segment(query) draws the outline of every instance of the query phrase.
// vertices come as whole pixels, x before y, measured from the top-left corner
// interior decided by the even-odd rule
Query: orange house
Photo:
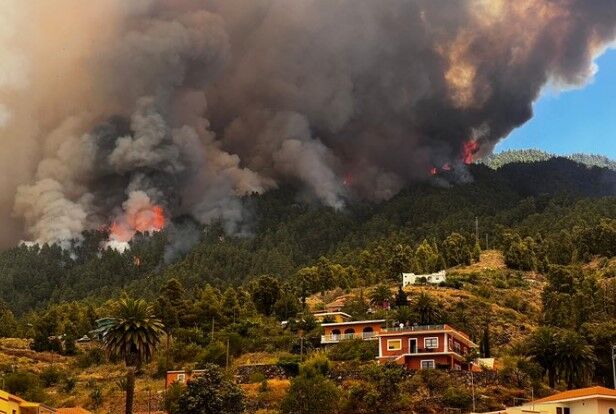
[[[186,384],[192,379],[200,375],[206,371],[204,370],[177,370],[173,371],[167,371],[165,381],[165,388],[166,388],[176,382],[180,384]]]
[[[321,344],[331,344],[340,342],[342,340],[353,339],[376,340],[378,334],[382,331],[385,320],[381,319],[382,320],[373,320],[355,321],[335,323],[325,323],[320,325],[323,327],[324,333],[321,337]]]
[[[446,324],[442,325],[417,326],[386,329],[381,331],[378,336],[379,344],[379,362],[395,362],[414,370],[436,368],[459,370],[467,370],[471,368],[466,359],[470,352],[479,347],[466,334]]]

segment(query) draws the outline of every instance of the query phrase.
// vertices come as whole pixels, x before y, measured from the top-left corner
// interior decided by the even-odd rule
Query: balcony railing
[[[417,331],[424,331],[445,330],[445,324],[437,324],[435,325],[421,325],[415,326],[393,327],[389,327],[383,330],[389,332],[403,332],[410,331],[408,332]]]
[[[337,334],[325,335],[321,335],[321,343],[325,344],[328,343],[337,343],[344,340],[359,339],[368,340],[377,338],[377,332],[362,332],[360,333]]]

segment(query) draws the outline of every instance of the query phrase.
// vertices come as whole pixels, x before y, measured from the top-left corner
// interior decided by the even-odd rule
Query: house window
[[[612,408],[609,409],[609,414],[615,414],[615,410]]]
[[[457,364],[454,364],[454,370],[459,371],[461,370],[461,365]]]
[[[564,414],[570,414],[570,408],[565,407],[564,410]]]
[[[434,369],[435,367],[435,361],[433,360],[422,360],[421,363],[421,369]]]
[[[387,340],[387,350],[390,351],[396,351],[401,350],[402,340],[400,339],[389,339],[391,340]]]
[[[178,374],[177,379],[178,382],[183,384],[184,383],[186,378],[184,373],[180,374]]]
[[[430,338],[425,338],[424,341],[424,347],[427,349],[434,349],[438,348],[438,338],[436,337],[432,337]]]
[[[454,348],[456,353],[460,354],[461,352],[461,347],[460,343],[456,342],[455,341]]]

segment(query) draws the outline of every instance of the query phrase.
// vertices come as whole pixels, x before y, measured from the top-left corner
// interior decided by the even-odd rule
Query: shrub
[[[210,344],[200,353],[199,358],[198,367],[200,368],[208,364],[215,364],[222,367],[226,366],[227,353],[226,346],[221,342],[217,341]]]
[[[93,388],[90,392],[89,396],[90,402],[90,406],[95,409],[101,406],[103,402],[103,397],[101,389],[98,386]]]
[[[446,406],[454,408],[466,409],[471,405],[472,401],[472,397],[466,390],[454,387],[448,387],[443,396],[443,402]]]
[[[63,392],[68,394],[73,392],[77,384],[77,380],[75,377],[71,376],[66,376],[68,377],[65,377],[61,388]]]
[[[327,356],[322,353],[314,353],[301,367],[301,372],[311,375],[320,375],[327,376],[331,369],[331,364]]]
[[[259,371],[257,371],[252,373],[251,373],[249,377],[249,382],[252,383],[260,383],[264,381],[266,381],[266,377],[264,373]]]
[[[307,373],[303,373],[291,381],[291,385],[287,394],[283,399],[280,406],[282,414],[327,414],[336,412],[338,407],[339,395],[338,389],[332,381],[327,379],[319,374]]]
[[[177,414],[239,414],[244,412],[245,406],[243,393],[240,387],[224,376],[222,370],[217,366],[212,364],[208,364],[204,366],[205,372],[201,375],[188,383],[187,387],[181,395],[178,401],[178,409]]]
[[[289,354],[287,355],[280,356],[277,365],[283,369],[288,376],[297,376],[299,373],[299,363],[300,359],[299,356]]]
[[[87,350],[83,353],[79,354],[77,358],[77,367],[84,369],[94,365],[94,366],[98,366],[102,364],[106,361],[106,357],[104,352],[102,348],[95,347]]]
[[[49,387],[54,385],[58,383],[62,378],[62,374],[59,370],[52,366],[44,368],[40,375],[40,379],[45,387]]]
[[[334,361],[348,361],[352,360],[367,361],[374,360],[378,354],[378,341],[364,341],[360,339],[355,339],[351,340],[342,341],[329,349],[329,358]]]
[[[183,392],[185,387],[181,384],[177,382],[170,385],[165,394],[164,407],[166,411],[172,414],[179,413],[179,400]]]
[[[9,393],[23,396],[30,390],[35,388],[40,387],[40,383],[39,379],[35,374],[28,372],[21,371],[17,371],[9,374],[5,376],[4,380],[5,388]]]

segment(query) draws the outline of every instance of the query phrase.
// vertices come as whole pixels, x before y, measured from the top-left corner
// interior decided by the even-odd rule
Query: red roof
[[[571,390],[559,393],[553,395],[539,400],[535,400],[535,403],[553,402],[560,401],[576,399],[583,399],[595,397],[601,397],[616,398],[616,390],[598,386],[593,387],[583,388],[581,389]]]

